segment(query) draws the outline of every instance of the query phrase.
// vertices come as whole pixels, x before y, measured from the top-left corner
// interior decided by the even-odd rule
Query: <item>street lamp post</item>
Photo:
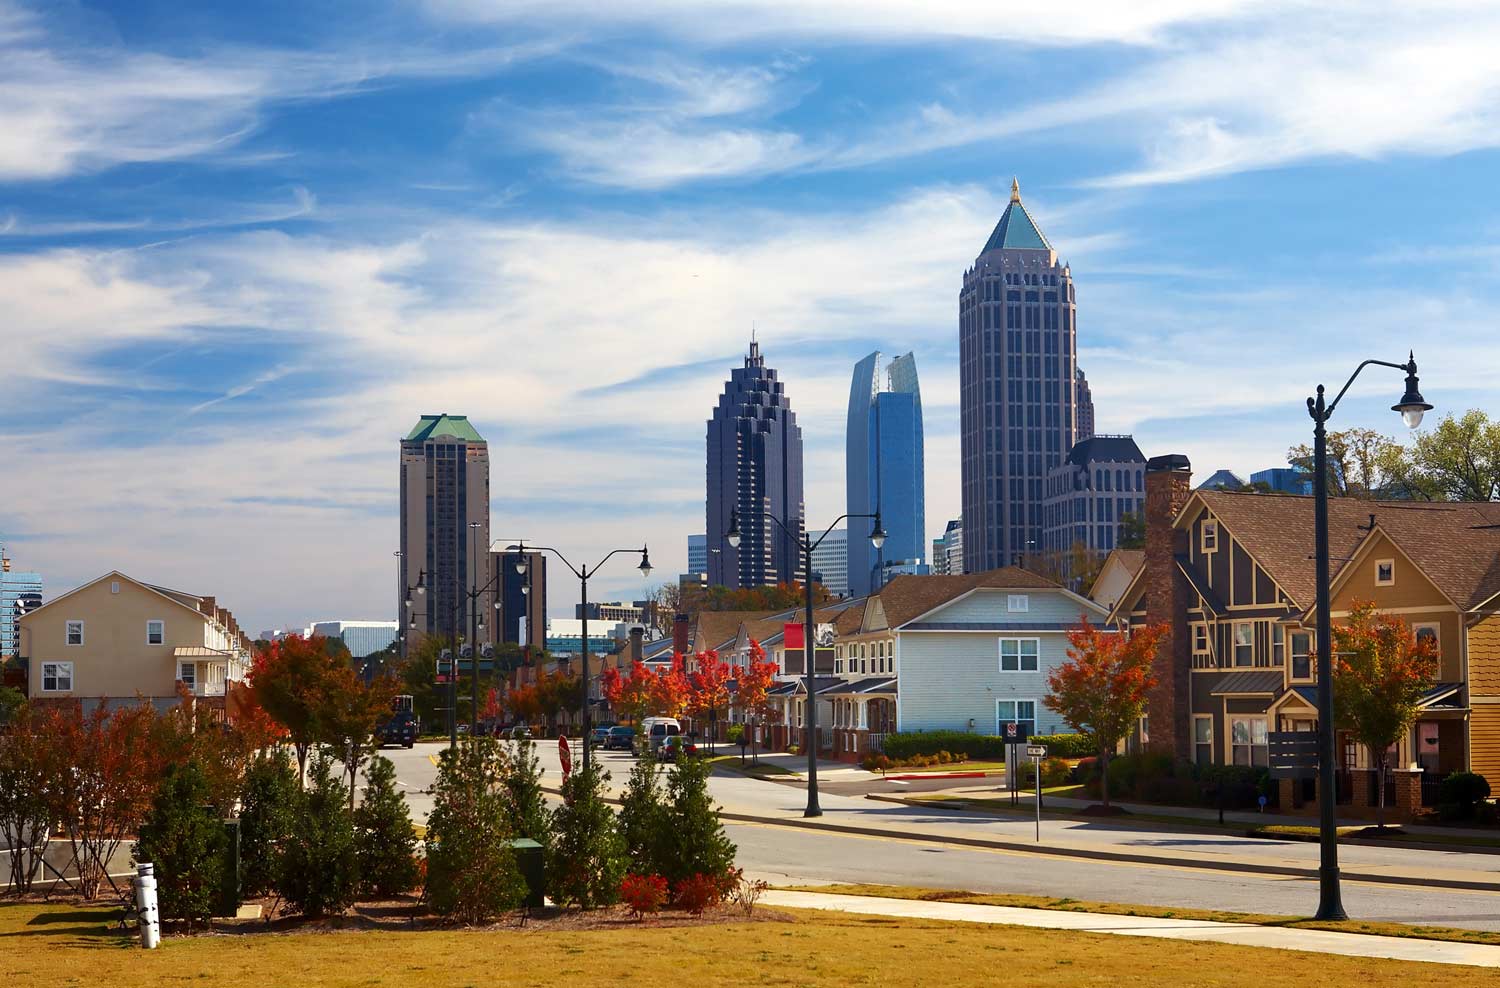
[[[478,635],[485,627],[479,604],[480,598],[494,588],[500,576],[499,571],[482,586],[477,586],[477,574],[472,578],[469,590],[464,590],[461,584],[457,585],[455,597],[448,610],[448,626],[450,634],[448,653],[448,720],[450,731],[450,747],[457,747],[457,684],[461,654],[460,639],[458,635],[459,609],[466,601],[470,611],[471,635],[469,640],[472,690],[470,731],[472,736],[477,730],[477,711],[479,690],[478,667],[482,651],[478,646]],[[405,604],[409,611],[414,607],[413,593],[425,597],[427,586],[425,570],[421,570],[415,587],[407,587]],[[415,611],[408,618],[408,629],[416,629]],[[479,527],[471,522],[470,529]]]
[[[525,556],[527,552],[549,552],[558,558],[580,581],[582,607],[581,612],[582,655],[581,674],[582,702],[582,767],[584,774],[588,773],[591,761],[589,738],[591,731],[590,671],[588,636],[588,581],[604,563],[617,554],[638,552],[642,555],[638,568],[644,578],[653,570],[649,560],[648,549],[644,544],[640,550],[630,549],[617,549],[609,552],[593,566],[575,567],[558,549],[541,546],[526,546],[523,541],[509,547],[507,551],[517,553],[516,570],[517,574],[525,574],[529,566]]]
[[[871,518],[874,522],[870,537],[871,543],[879,551],[886,541],[878,510],[873,514],[846,514],[841,516],[814,542],[808,534],[794,533],[771,512],[764,513],[797,545],[804,558],[805,612],[804,641],[804,671],[807,694],[806,706],[808,774],[808,796],[804,817],[817,817],[822,815],[819,799],[816,759],[818,751],[817,734],[817,692],[815,672],[814,621],[814,605],[811,575],[813,553],[839,522],[856,518]],[[725,537],[731,547],[737,548],[741,539],[738,523],[737,508],[733,508]]]
[[[1320,828],[1320,893],[1317,920],[1341,920],[1347,918],[1341,900],[1337,844],[1335,754],[1336,739],[1332,684],[1332,648],[1330,586],[1330,553],[1328,541],[1328,502],[1326,424],[1345,393],[1366,366],[1377,365],[1406,372],[1406,391],[1392,410],[1399,412],[1408,428],[1417,428],[1430,405],[1421,396],[1414,354],[1409,354],[1408,362],[1401,364],[1375,360],[1364,360],[1331,402],[1325,403],[1325,386],[1317,386],[1316,397],[1307,398],[1307,409],[1314,422],[1314,479],[1317,635],[1318,793]]]

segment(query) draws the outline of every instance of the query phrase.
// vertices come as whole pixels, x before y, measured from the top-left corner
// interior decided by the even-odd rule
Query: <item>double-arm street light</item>
[[[1409,354],[1408,362],[1401,364],[1369,359],[1361,363],[1332,401],[1325,404],[1324,385],[1318,385],[1316,396],[1307,398],[1307,410],[1315,422],[1314,444],[1315,553],[1316,559],[1318,758],[1318,797],[1320,817],[1320,896],[1317,920],[1345,920],[1340,893],[1336,819],[1336,783],[1334,759],[1336,741],[1332,684],[1332,644],[1330,598],[1330,553],[1328,541],[1328,473],[1325,425],[1338,404],[1363,369],[1373,364],[1406,372],[1405,394],[1391,409],[1400,413],[1408,429],[1418,427],[1425,412],[1433,408],[1421,396],[1414,354]]]
[[[448,672],[448,695],[450,738],[450,747],[457,747],[457,686],[460,651],[458,629],[458,610],[467,602],[470,619],[471,703],[470,735],[477,733],[479,696],[479,660],[481,652],[478,640],[479,634],[485,627],[479,600],[484,594],[494,592],[493,608],[498,611],[501,605],[496,587],[502,572],[497,568],[496,572],[483,586],[479,586],[476,572],[467,591],[459,584],[455,586],[456,594],[449,611],[450,653]],[[409,611],[414,607],[413,593],[424,597],[428,588],[424,569],[419,574],[416,586],[407,588],[405,603]],[[477,523],[470,523],[471,541],[471,559],[475,556],[473,537],[481,526]],[[415,612],[408,617],[408,628],[416,628]]]
[[[869,541],[878,550],[882,548],[886,540],[878,509],[874,514],[846,514],[841,516],[815,541],[806,533],[794,532],[769,511],[764,514],[796,543],[803,556],[806,622],[804,628],[804,668],[807,697],[805,704],[807,731],[806,744],[808,763],[808,794],[804,817],[822,816],[819,800],[816,759],[818,754],[817,719],[817,688],[815,674],[813,573],[813,553],[835,527],[845,519],[866,518],[874,519]],[[724,537],[731,547],[737,548],[741,540],[737,508],[731,510],[730,523]]]
[[[652,571],[647,548],[644,544],[641,549],[617,549],[609,552],[593,566],[576,567],[558,549],[542,546],[526,546],[522,540],[506,550],[517,554],[515,569],[518,574],[526,574],[528,567],[527,553],[546,552],[553,554],[580,580],[581,594],[581,641],[582,655],[581,676],[582,698],[582,769],[587,774],[591,761],[589,738],[591,731],[590,673],[588,632],[588,581],[604,563],[617,554],[640,552],[639,570],[644,578]]]

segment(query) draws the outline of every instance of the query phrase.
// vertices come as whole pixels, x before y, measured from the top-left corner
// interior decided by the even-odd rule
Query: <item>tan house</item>
[[[194,595],[146,584],[115,571],[53,599],[20,619],[20,651],[27,668],[27,696],[42,703],[72,699],[110,703],[134,702],[139,696],[164,708],[179,703],[179,685],[213,706],[222,706],[227,692],[248,676],[251,643],[228,610],[218,606],[214,598]]]

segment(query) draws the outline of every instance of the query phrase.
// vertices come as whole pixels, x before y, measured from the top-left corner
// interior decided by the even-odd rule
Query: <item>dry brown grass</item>
[[[958,986],[1004,984],[1009,988],[1060,988],[1172,986],[1230,988],[1306,988],[1312,967],[1321,988],[1411,988],[1469,988],[1477,982],[1475,969],[1333,956],[1273,955],[1264,949],[1184,942],[1171,943],[1078,933],[810,912],[793,914],[791,921],[553,931],[502,929],[410,932],[378,931],[168,938],[155,952],[140,951],[134,939],[107,929],[117,912],[70,905],[0,905],[0,984],[12,988],[62,985],[133,986],[197,983],[233,988],[268,985],[312,988],[392,985],[407,988],[447,986],[618,986],[643,983],[678,986],[881,986]]]

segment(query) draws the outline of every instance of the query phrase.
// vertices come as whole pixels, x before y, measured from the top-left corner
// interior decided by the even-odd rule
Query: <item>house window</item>
[[[160,620],[148,620],[146,624],[146,641],[148,645],[162,645],[164,642],[164,621]]]
[[[1264,766],[1268,765],[1268,742],[1266,718],[1262,717],[1231,718],[1231,744],[1233,765]]]
[[[117,581],[112,581],[110,585],[110,590],[111,594],[118,594],[120,591],[120,583]]]
[[[1428,640],[1432,641],[1434,648],[1440,650],[1440,625],[1436,623],[1418,623],[1413,625],[1413,630],[1417,641]]]
[[[66,644],[69,646],[83,646],[85,639],[85,623],[81,620],[70,620],[66,622]]]
[[[179,664],[179,671],[178,680],[185,686],[190,689],[196,688],[196,666],[192,663],[185,662]]]
[[[1198,655],[1205,655],[1209,653],[1209,639],[1207,626],[1202,624],[1198,624],[1193,626],[1193,654]]]
[[[1211,716],[1196,715],[1194,719],[1194,737],[1195,761],[1199,766],[1213,764],[1213,720]]]
[[[1293,679],[1310,679],[1311,643],[1311,635],[1307,633],[1293,633],[1291,637],[1291,675]]]
[[[47,662],[42,664],[42,692],[70,692],[73,687],[73,662]]]
[[[1016,671],[1033,672],[1038,671],[1039,639],[1000,639],[1000,671]]]
[[[1281,624],[1276,624],[1271,627],[1272,647],[1272,665],[1279,668],[1283,666],[1285,661],[1285,640],[1286,630]]]
[[[1254,656],[1254,625],[1248,621],[1234,624],[1234,665],[1239,666],[1249,666],[1253,664]]]
[[[1029,612],[1029,595],[1010,594],[1007,599],[1008,612]]]
[[[997,734],[1004,735],[1005,724],[1013,722],[1017,723],[1022,734],[1028,737],[1036,733],[1036,700],[997,700]]]
[[[1375,561],[1375,585],[1380,586],[1393,586],[1395,582],[1394,571],[1394,559],[1384,559]]]
[[[1205,520],[1202,524],[1200,549],[1205,554],[1215,553],[1217,549],[1217,522],[1213,520]]]

